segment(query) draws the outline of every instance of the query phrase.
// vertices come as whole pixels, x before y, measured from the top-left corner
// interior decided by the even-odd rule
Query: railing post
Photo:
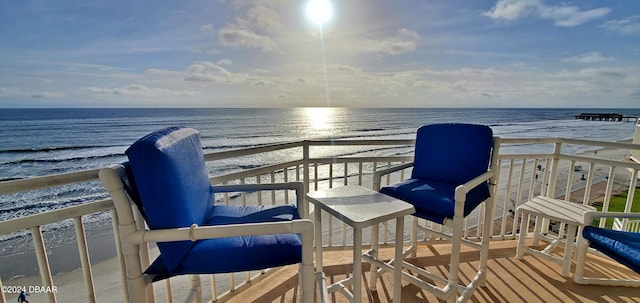
[[[96,297],[94,284],[92,271],[89,256],[89,252],[87,243],[85,230],[82,221],[82,217],[74,217],[74,224],[76,233],[76,237],[83,275],[85,282],[85,286],[87,289],[87,302],[97,302]]]
[[[42,285],[52,289],[54,285],[51,273],[41,228],[39,225],[30,229],[36,253],[42,284]],[[55,292],[52,291],[47,293],[48,298],[50,303],[56,303],[57,301]]]
[[[562,143],[561,139],[557,139],[554,145],[554,149],[550,172],[548,180],[545,180],[550,183],[547,189],[547,196],[550,197],[555,198],[555,191],[558,172]]]
[[[303,170],[304,176],[303,174],[304,190],[305,194],[309,192],[310,180],[309,173],[310,173],[309,169],[310,159],[310,148],[309,141],[304,139],[303,144]]]
[[[631,177],[630,184],[627,196],[627,198],[624,211],[627,213],[631,213],[631,208],[634,200],[635,190],[637,187],[638,183],[638,177],[639,171],[638,169],[634,169]],[[623,226],[623,230],[627,230],[625,229],[628,228],[629,218],[623,218],[622,224]]]
[[[7,302],[6,299],[5,294],[4,296],[4,291],[0,291],[0,302],[3,303]],[[1,287],[3,287],[1,279],[1,276],[0,279],[0,289],[4,289]]]

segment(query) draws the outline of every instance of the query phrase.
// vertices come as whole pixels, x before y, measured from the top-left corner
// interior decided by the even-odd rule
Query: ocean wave
[[[88,149],[107,148],[116,147],[119,145],[96,145],[94,146],[87,145],[83,146],[67,146],[45,147],[21,148],[14,149],[0,150],[0,153],[6,153],[10,154],[15,153],[24,153],[43,152],[45,153],[55,151],[80,150],[83,149]]]
[[[104,158],[110,158],[119,156],[123,156],[125,155],[120,153],[118,154],[110,154],[101,156],[79,157],[55,158],[49,158],[41,159],[43,158],[24,159],[14,160],[16,161],[1,162],[0,164],[12,165],[16,165],[32,163],[56,163],[76,161],[87,160],[94,160]]]

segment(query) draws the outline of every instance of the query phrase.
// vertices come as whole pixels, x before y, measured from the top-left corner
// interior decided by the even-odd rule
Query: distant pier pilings
[[[575,119],[587,120],[600,121],[634,121],[639,117],[627,116],[622,115],[624,114],[610,113],[582,113],[575,116]]]

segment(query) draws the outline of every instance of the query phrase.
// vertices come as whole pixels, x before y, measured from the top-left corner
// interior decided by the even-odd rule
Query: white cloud
[[[173,90],[161,88],[152,88],[137,84],[131,84],[118,88],[90,87],[86,89],[92,94],[98,96],[105,96],[120,95],[129,97],[146,98],[151,98],[165,96],[194,96],[199,94],[198,92],[185,90]]]
[[[18,88],[12,87],[9,88],[5,87],[0,87],[0,97],[18,97],[22,98],[47,99],[53,99],[62,98],[66,96],[65,94],[61,93],[52,92],[44,91],[34,92],[24,91]]]
[[[274,38],[269,35],[278,33],[283,27],[279,16],[276,11],[262,3],[249,8],[244,18],[236,18],[233,23],[228,24],[219,31],[218,35],[219,39],[224,46],[238,48],[245,48],[260,49],[266,52],[276,51],[278,48]]]
[[[277,32],[282,29],[282,25],[279,17],[277,13],[272,9],[263,5],[258,5],[258,6],[250,8],[247,14],[247,21],[251,23],[247,25],[251,28],[263,30],[267,32]]]
[[[553,20],[556,26],[567,27],[577,26],[599,18],[609,13],[610,9],[608,8],[598,8],[585,11],[580,11],[580,9],[574,6],[548,6],[540,5],[538,9],[539,16],[544,19],[549,19]]]
[[[254,79],[251,84],[254,86],[259,87],[275,87],[276,83],[273,81],[263,79],[259,78],[261,79]]]
[[[215,33],[215,30],[213,24],[208,24],[200,27],[200,31],[206,34],[210,34]]]
[[[191,65],[187,68],[187,75],[183,80],[198,82],[212,82],[218,84],[230,84],[239,83],[245,80],[248,76],[241,74],[234,74],[219,64],[211,62],[198,62]]]
[[[289,98],[288,94],[284,93],[279,93],[273,96],[273,97],[277,99],[289,99]]]
[[[238,28],[232,25],[220,30],[218,34],[219,39],[224,46],[239,48],[240,47],[261,49],[266,52],[271,51],[275,51],[277,47],[276,43],[268,36],[264,35],[260,35],[248,29]]]
[[[28,95],[32,98],[41,98],[45,99],[56,98],[63,98],[65,95],[61,93],[45,92],[37,92],[35,93],[31,93]]]
[[[540,0],[499,0],[495,5],[490,11],[483,14],[494,19],[501,19],[505,20],[512,21],[517,19],[534,13],[537,7],[537,6],[541,5]]]
[[[603,24],[602,27],[614,31],[624,34],[630,34],[635,35],[640,34],[640,15],[635,15],[622,19],[610,20]]]
[[[362,70],[361,68],[357,68],[349,65],[335,65],[337,72],[341,73],[350,74],[358,74],[362,72]]]
[[[403,28],[398,31],[396,35],[378,40],[368,40],[358,47],[366,52],[381,53],[393,55],[416,51],[417,43],[420,39],[419,34],[415,31]]]
[[[489,11],[484,13],[484,15],[496,20],[512,21],[532,15],[542,19],[554,20],[554,25],[561,27],[568,27],[577,26],[594,20],[600,18],[609,13],[610,8],[598,8],[587,10],[582,10],[575,6],[559,5],[545,5],[542,0],[499,0]]]
[[[15,88],[12,88],[0,87],[0,97],[6,97],[10,96],[14,94]]]
[[[233,65],[233,61],[230,59],[222,59],[216,62],[216,64],[220,66],[231,66]]]
[[[568,62],[583,63],[581,64],[595,63],[609,61],[611,61],[615,59],[611,57],[605,57],[600,54],[601,53],[595,52],[589,52],[591,53],[587,53],[572,57],[563,59],[563,61]]]

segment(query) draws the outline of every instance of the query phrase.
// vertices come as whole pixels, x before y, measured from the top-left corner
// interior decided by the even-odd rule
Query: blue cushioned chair
[[[255,206],[215,205],[214,193],[268,190],[296,190],[298,203],[303,203],[303,184],[299,182],[224,186],[211,186],[198,132],[194,129],[181,127],[171,127],[150,134],[139,140],[125,151],[130,162],[101,170],[99,176],[115,203],[122,252],[124,257],[130,302],[146,302],[152,292],[144,291],[149,282],[177,275],[192,274],[193,289],[188,300],[201,301],[200,281],[196,274],[209,274],[256,270],[299,263],[302,302],[313,302],[313,262],[312,258],[313,224],[309,219],[303,219],[303,205]],[[149,266],[148,257],[144,257],[147,242],[156,242],[161,255]]]
[[[493,137],[492,129],[480,124],[428,124],[419,128],[417,132],[413,162],[376,172],[374,176],[374,187],[383,193],[405,201],[414,205],[416,209],[413,232],[411,238],[412,246],[408,249],[415,257],[417,244],[417,229],[453,241],[449,276],[444,277],[422,270],[421,275],[438,282],[439,288],[436,284],[407,276],[408,281],[433,293],[439,298],[450,301],[456,300],[463,301],[470,297],[477,285],[483,285],[486,278],[488,248],[492,225],[493,199],[491,195],[494,189],[494,173],[497,163],[498,139]],[[468,244],[480,250],[480,263],[477,274],[469,284],[459,286],[458,273],[461,244]],[[477,220],[482,226],[475,225],[470,227],[482,228],[480,243],[463,239],[465,224],[463,220],[484,203],[484,221]],[[380,188],[381,177],[387,174],[412,167],[410,179],[388,186]],[[418,218],[423,219],[450,227],[450,233],[443,233],[442,230],[418,225]],[[412,271],[418,270],[413,266]]]
[[[636,273],[640,274],[640,233],[628,231],[620,231],[591,226],[594,218],[640,218],[640,213],[634,213],[612,212],[605,213],[601,212],[586,212],[584,218],[585,226],[579,234],[577,243],[578,249],[576,261],[576,268],[574,274],[574,282],[581,284],[587,284],[617,286],[623,286],[640,287],[640,276],[624,278],[607,278],[585,277],[584,271],[587,253],[589,247],[628,267]]]

